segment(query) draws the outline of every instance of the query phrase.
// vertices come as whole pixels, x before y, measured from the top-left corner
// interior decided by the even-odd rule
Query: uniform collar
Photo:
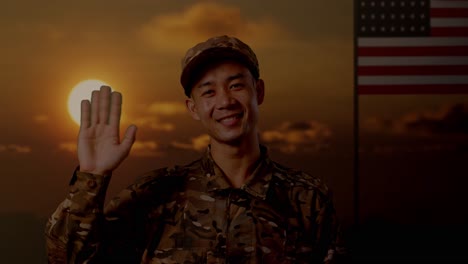
[[[256,198],[265,199],[272,176],[272,163],[268,156],[267,149],[264,145],[260,145],[261,155],[253,172],[251,178],[239,189],[243,190]],[[216,164],[211,155],[210,148],[209,145],[206,151],[202,158],[202,164],[205,176],[207,180],[207,192],[214,192],[221,191],[233,188],[229,182],[227,177],[219,166]]]

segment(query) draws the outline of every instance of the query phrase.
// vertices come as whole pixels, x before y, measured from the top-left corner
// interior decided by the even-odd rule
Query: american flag
[[[356,40],[356,78],[358,94],[425,94],[468,93],[468,0],[356,0],[355,14],[356,18],[355,30]]]

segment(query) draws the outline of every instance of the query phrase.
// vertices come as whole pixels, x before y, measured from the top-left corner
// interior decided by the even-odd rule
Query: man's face
[[[264,92],[264,85],[262,80],[255,80],[246,66],[235,62],[223,62],[212,67],[207,70],[193,87],[192,91],[191,98],[186,100],[187,108],[194,119],[200,120],[203,125],[212,139],[220,143],[231,144],[239,144],[244,140],[248,140],[257,135],[258,106],[263,102]]]

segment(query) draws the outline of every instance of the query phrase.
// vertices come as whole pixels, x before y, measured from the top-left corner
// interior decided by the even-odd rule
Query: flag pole
[[[354,122],[353,126],[354,132],[353,134],[354,138],[354,153],[353,157],[354,161],[353,172],[353,184],[354,190],[353,189],[354,198],[353,196],[354,222],[355,226],[358,227],[360,219],[360,214],[359,216],[360,208],[360,204],[359,171],[359,111],[359,101],[357,75],[357,68],[358,64],[357,57],[357,41],[358,25],[357,21],[358,9],[358,0],[354,1],[353,9],[354,13],[353,18],[353,27],[354,61],[354,90],[353,88],[354,96],[354,102],[353,106]]]

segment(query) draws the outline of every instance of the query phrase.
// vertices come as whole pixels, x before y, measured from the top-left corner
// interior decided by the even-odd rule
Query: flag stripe
[[[443,84],[464,84],[468,85],[468,75],[463,76],[463,75],[450,76],[444,75],[433,75],[429,76],[358,76],[358,83],[361,85],[383,85],[387,84],[398,85],[405,85],[434,84],[440,85]]]
[[[468,65],[462,66],[431,66],[421,65],[419,66],[382,66],[378,67],[374,66],[364,66],[358,67],[358,76],[387,75],[468,75]]]
[[[358,86],[358,93],[362,95],[369,94],[432,94],[455,94],[468,93],[468,85],[366,85],[364,86]]]
[[[468,1],[462,1],[464,0],[458,1],[439,0],[431,0],[431,8],[454,8],[452,9],[460,8],[468,8]]]
[[[468,56],[448,57],[436,57],[438,56],[430,57],[407,57],[401,56],[403,57],[358,57],[358,66],[399,66],[424,65],[468,65]]]
[[[434,18],[430,20],[432,28],[433,27],[468,27],[468,19],[464,18]]]
[[[462,9],[444,8],[432,8],[430,11],[430,16],[434,18],[445,17],[468,17],[468,9]]]
[[[395,48],[386,46],[388,47],[372,47],[358,48],[358,56],[468,56],[468,48],[465,46],[450,46],[428,47],[401,47]]]
[[[431,0],[431,8],[468,8],[468,2],[463,0],[459,1],[441,0]]]
[[[432,38],[424,37],[407,37],[403,38],[395,37],[379,37],[381,38],[373,37],[368,37],[364,38],[358,38],[358,47],[390,47],[388,46],[396,47],[415,47],[438,46],[468,46],[468,38],[462,38],[454,37],[450,38],[444,37],[430,37]]]
[[[432,28],[431,33],[431,35],[436,36],[457,36],[459,37],[464,36],[468,36],[468,28],[466,27],[441,27],[439,28]]]

